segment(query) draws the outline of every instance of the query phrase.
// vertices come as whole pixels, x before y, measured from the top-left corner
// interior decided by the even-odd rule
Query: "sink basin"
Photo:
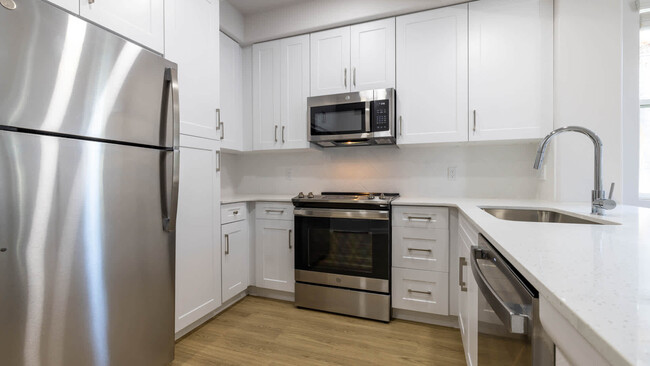
[[[614,223],[592,220],[555,211],[546,209],[534,209],[505,207],[481,207],[481,209],[497,218],[504,220],[530,222],[553,223],[580,224],[601,225],[614,224]]]

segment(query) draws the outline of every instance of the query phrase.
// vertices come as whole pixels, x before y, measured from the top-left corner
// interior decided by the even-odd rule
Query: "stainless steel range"
[[[391,202],[400,195],[393,193],[350,193],[324,192],[320,195],[301,193],[293,198],[295,222],[295,302],[296,306],[379,320],[388,322],[390,318],[391,222]]]

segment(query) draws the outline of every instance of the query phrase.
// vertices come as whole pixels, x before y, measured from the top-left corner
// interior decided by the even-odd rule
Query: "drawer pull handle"
[[[237,211],[233,211],[233,215],[238,215],[239,213],[239,211],[235,210]]]
[[[430,291],[420,291],[416,290],[408,289],[408,292],[410,293],[414,293],[430,295],[433,293]]]
[[[416,251],[427,252],[432,253],[432,250],[430,249],[425,249],[411,248],[407,248],[409,252],[410,251]]]
[[[428,217],[412,216],[408,216],[408,220],[411,221],[415,220],[426,221],[432,221],[432,217]]]
[[[284,210],[280,210],[266,209],[265,212],[268,213],[276,213],[283,214],[284,212]]]

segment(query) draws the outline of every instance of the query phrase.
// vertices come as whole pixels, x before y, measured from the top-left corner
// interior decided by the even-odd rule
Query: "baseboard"
[[[291,292],[280,291],[278,290],[274,290],[252,286],[248,287],[248,294],[252,296],[269,298],[273,299],[286,301],[291,302],[295,302],[295,294]]]
[[[181,338],[187,335],[205,323],[209,321],[222,312],[238,302],[247,296],[247,290],[244,290],[230,299],[219,307],[181,330],[175,333],[175,340],[177,341]]]
[[[458,317],[454,316],[446,316],[434,314],[392,308],[392,318],[416,322],[429,324],[442,326],[454,328],[459,328]]]

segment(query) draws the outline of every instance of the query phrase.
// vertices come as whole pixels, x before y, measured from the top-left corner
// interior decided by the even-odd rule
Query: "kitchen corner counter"
[[[470,199],[402,197],[392,203],[396,206],[445,206],[458,208],[480,231],[538,290],[609,363],[614,364],[650,365],[650,209],[627,206],[620,206],[602,216],[590,215],[590,204],[573,204],[527,200]],[[571,213],[599,221],[609,221],[620,225],[592,225],[520,222],[501,220],[481,210],[480,206],[509,206],[525,208],[548,208]]]
[[[235,195],[231,197],[222,197],[221,204],[226,204],[244,202],[276,202],[291,203],[291,200],[294,195],[275,195],[253,194],[248,195]]]

